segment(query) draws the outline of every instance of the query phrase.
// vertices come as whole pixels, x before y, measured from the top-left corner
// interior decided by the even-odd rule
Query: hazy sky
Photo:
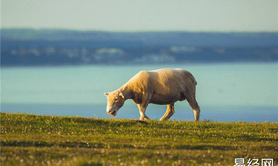
[[[129,31],[171,31],[175,30],[188,31],[278,31],[278,7],[277,0],[1,0],[1,24],[2,28],[55,28],[64,29],[87,30]]]

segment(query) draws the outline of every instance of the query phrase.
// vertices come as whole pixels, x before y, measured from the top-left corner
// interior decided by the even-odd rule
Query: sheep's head
[[[112,91],[114,92],[105,93],[105,95],[107,98],[107,106],[106,111],[107,113],[113,115],[111,116],[116,116],[117,113],[119,109],[123,106],[125,101],[123,93],[118,91]]]

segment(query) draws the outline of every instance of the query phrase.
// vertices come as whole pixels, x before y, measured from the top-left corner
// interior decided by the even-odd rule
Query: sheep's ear
[[[106,93],[103,94],[106,96],[108,96],[110,94],[106,92]]]
[[[124,96],[122,92],[120,92],[119,95],[120,97],[124,98]]]

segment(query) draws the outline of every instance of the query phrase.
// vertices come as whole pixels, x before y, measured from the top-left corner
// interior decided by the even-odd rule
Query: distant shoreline
[[[182,63],[204,63],[227,62],[265,62],[278,61],[278,32],[268,33],[199,33],[177,32],[159,32],[137,33],[124,33],[102,32],[91,31],[87,32],[55,30],[10,29],[2,29],[1,34],[1,63],[3,66],[14,65],[65,65],[69,64],[73,65],[86,64],[155,64]]]

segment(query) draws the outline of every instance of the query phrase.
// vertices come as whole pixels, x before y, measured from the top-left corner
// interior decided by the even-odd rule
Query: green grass
[[[205,122],[169,121],[147,121],[147,124],[136,120],[116,119],[117,120],[76,117],[41,116],[24,114],[11,114],[1,113],[1,165],[82,165],[86,166],[93,165],[99,166],[104,165],[226,165],[235,165],[235,158],[255,159],[270,158],[274,158],[274,163],[278,163],[278,123],[253,123],[237,122],[233,123],[215,122]]]

